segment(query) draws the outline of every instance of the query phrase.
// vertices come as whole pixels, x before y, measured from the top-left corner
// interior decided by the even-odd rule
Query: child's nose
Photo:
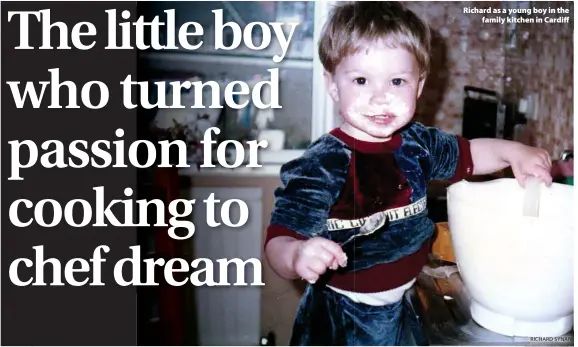
[[[376,90],[375,90],[372,97],[372,101],[373,103],[384,104],[388,102],[388,93],[389,95],[387,88],[380,88]]]

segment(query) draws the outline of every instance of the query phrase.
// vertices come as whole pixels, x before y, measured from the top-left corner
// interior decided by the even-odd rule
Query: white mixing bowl
[[[448,190],[448,220],[457,264],[466,287],[472,298],[471,312],[474,320],[482,326],[492,331],[509,336],[544,337],[559,336],[571,331],[573,324],[574,225],[573,186],[554,184],[550,187],[541,186],[539,217],[524,217],[522,213],[525,190],[513,179],[498,179],[487,182],[473,182],[461,181],[450,186]]]

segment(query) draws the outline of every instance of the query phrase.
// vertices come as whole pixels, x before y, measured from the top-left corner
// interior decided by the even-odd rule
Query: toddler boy
[[[302,278],[310,282],[301,301],[294,324],[291,345],[392,345],[421,343],[419,323],[404,295],[426,263],[435,224],[427,217],[426,190],[429,180],[448,180],[456,182],[472,175],[493,173],[511,165],[515,178],[524,186],[525,176],[534,175],[551,184],[551,161],[547,151],[500,139],[476,139],[472,141],[411,121],[429,69],[430,47],[430,29],[415,14],[396,2],[355,2],[336,6],[325,25],[319,45],[320,59],[324,67],[327,90],[339,108],[344,124],[313,142],[301,157],[283,165],[281,172],[282,187],[275,191],[276,200],[266,238],[266,255],[273,269],[285,279]]]

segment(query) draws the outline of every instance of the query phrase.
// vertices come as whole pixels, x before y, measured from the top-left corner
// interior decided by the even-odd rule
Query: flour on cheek
[[[391,93],[386,93],[386,104],[388,104],[389,111],[393,113],[398,117],[406,119],[409,115],[410,109],[409,105],[402,100],[402,99]]]

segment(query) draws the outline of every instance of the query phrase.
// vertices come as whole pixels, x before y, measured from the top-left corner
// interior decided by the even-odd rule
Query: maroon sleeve
[[[457,136],[459,149],[459,154],[458,163],[454,175],[450,180],[452,182],[457,182],[473,175],[474,169],[473,159],[472,158],[469,140],[460,136]]]
[[[272,239],[276,237],[285,236],[293,237],[294,238],[300,240],[306,240],[306,237],[303,236],[299,234],[294,231],[283,226],[271,225],[267,228],[267,229],[265,241],[264,243],[264,247],[266,247],[267,243]]]

